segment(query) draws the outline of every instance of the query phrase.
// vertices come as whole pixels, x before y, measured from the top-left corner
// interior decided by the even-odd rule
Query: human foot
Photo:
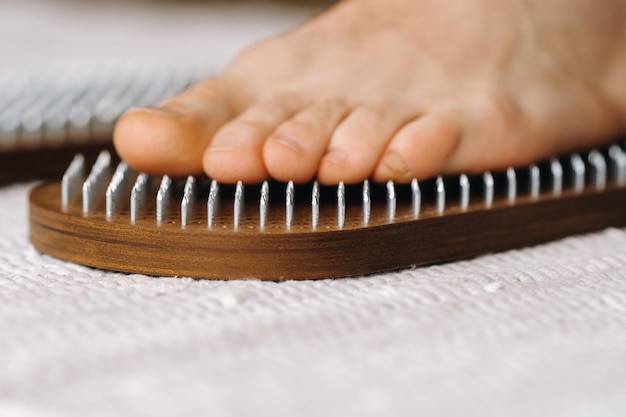
[[[155,174],[182,175],[204,173],[222,182],[258,182],[270,176],[279,180],[305,182],[315,177],[323,183],[356,182],[371,177],[379,182],[391,179],[401,182],[447,173],[471,173],[525,164],[554,154],[597,145],[626,132],[626,4],[620,0],[532,0],[526,1],[472,0],[449,2],[430,0],[345,0],[316,18],[286,34],[249,48],[219,77],[198,85],[156,108],[133,110],[120,119],[113,139],[121,156],[137,169]]]

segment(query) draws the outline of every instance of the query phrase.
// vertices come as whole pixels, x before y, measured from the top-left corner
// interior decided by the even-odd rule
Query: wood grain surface
[[[258,225],[258,201],[247,201],[242,226],[236,230],[232,227],[231,211],[227,207],[222,210],[214,228],[208,229],[206,219],[206,192],[199,192],[193,219],[186,228],[181,228],[178,208],[174,206],[166,221],[157,226],[154,217],[154,205],[149,203],[138,222],[131,224],[126,206],[110,220],[105,219],[103,201],[99,202],[94,212],[84,216],[77,200],[64,212],[61,208],[59,182],[49,182],[36,187],[30,195],[30,236],[35,249],[55,257],[87,266],[131,273],[217,279],[235,279],[252,278],[269,280],[308,279],[354,276],[455,260],[542,243],[569,235],[590,232],[613,226],[626,227],[626,189],[609,182],[605,190],[597,191],[591,187],[579,194],[567,188],[559,197],[545,191],[537,200],[521,194],[513,205],[500,194],[489,209],[480,198],[475,198],[466,211],[452,202],[441,216],[432,202],[426,201],[418,218],[412,214],[409,198],[398,197],[396,217],[391,221],[386,214],[385,204],[379,203],[372,208],[372,220],[367,226],[363,226],[362,209],[358,199],[348,202],[345,227],[337,228],[336,205],[324,204],[321,210],[319,227],[313,230],[310,221],[310,205],[296,203],[293,226],[287,230],[283,222],[284,206],[273,206],[267,227],[261,231]]]

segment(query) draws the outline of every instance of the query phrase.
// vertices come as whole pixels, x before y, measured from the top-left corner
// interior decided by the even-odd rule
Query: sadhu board
[[[174,179],[169,177],[154,177],[134,172],[123,162],[114,167],[110,153],[102,151],[93,164],[80,154],[75,157],[61,181],[42,183],[30,193],[30,239],[39,251],[61,259],[88,266],[129,273],[214,279],[239,279],[252,278],[268,280],[309,279],[355,276],[455,260],[541,243],[571,235],[626,225],[626,153],[623,144],[617,143],[607,148],[557,157],[539,164],[479,175],[443,177],[407,184],[376,184],[366,181],[362,184],[322,186],[315,182],[304,184],[269,182],[254,186],[220,184],[207,178]]]

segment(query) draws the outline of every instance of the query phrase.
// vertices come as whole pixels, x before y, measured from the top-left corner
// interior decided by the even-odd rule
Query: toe
[[[303,110],[277,128],[264,144],[263,153],[265,165],[271,177],[282,181],[307,182],[314,177],[318,169],[321,158],[325,152],[333,132],[348,112],[348,108],[343,102],[337,101],[324,102],[326,103],[315,104]]]
[[[371,175],[383,150],[394,133],[411,117],[405,109],[401,110],[390,106],[361,106],[354,110],[337,128],[333,135],[327,151],[319,167],[318,178],[323,184],[335,184],[339,182],[352,183],[362,181]]]
[[[198,85],[180,94],[158,107],[131,110],[122,117],[116,125],[114,133],[114,143],[119,155],[137,170],[154,174],[166,174],[180,176],[202,172],[202,154],[217,129],[234,116],[234,111],[231,105],[231,96],[226,82],[219,77]]]
[[[215,135],[211,143],[205,150],[203,160],[203,168],[208,176],[224,183],[234,183],[240,180],[247,183],[256,183],[265,179],[269,176],[263,160],[263,145],[267,138],[284,122],[292,117],[306,105],[299,95],[285,94],[254,104],[239,116],[221,128]]]
[[[413,178],[427,178],[448,171],[459,146],[461,135],[461,129],[452,117],[435,114],[428,114],[406,124],[392,138],[374,172],[374,180],[381,182],[389,180],[400,182],[408,182]]]

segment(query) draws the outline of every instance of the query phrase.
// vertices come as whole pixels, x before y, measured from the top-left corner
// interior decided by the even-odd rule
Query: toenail
[[[348,154],[344,151],[339,149],[335,149],[330,151],[324,156],[324,160],[328,162],[341,164],[345,163],[348,159]]]
[[[301,144],[301,142],[296,138],[292,136],[280,135],[276,135],[272,137],[272,141],[281,145],[297,153],[304,153],[305,151]]]
[[[409,167],[402,156],[396,151],[390,149],[386,154],[383,160],[383,164],[391,173],[394,177],[401,178],[407,178],[411,176],[411,171]]]

